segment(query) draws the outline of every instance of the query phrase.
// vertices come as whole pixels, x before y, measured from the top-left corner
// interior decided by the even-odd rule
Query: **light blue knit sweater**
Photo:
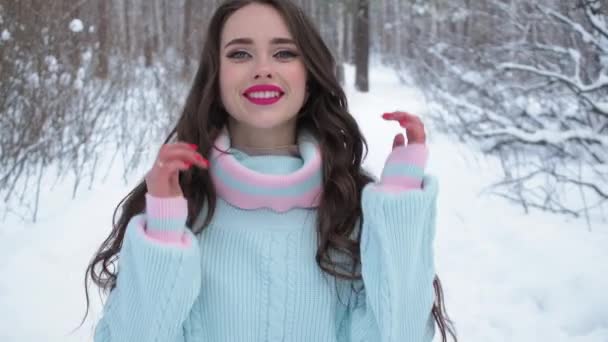
[[[212,155],[210,172],[219,194],[217,209],[210,225],[196,236],[185,227],[186,203],[183,198],[160,199],[147,195],[146,213],[134,217],[129,223],[119,257],[117,286],[110,294],[95,332],[96,342],[158,341],[179,342],[270,341],[302,342],[399,341],[424,342],[432,340],[435,330],[431,311],[434,299],[433,282],[434,277],[433,246],[438,185],[435,178],[424,174],[427,147],[412,145],[395,149],[389,157],[380,182],[366,186],[362,194],[363,221],[361,245],[363,291],[353,292],[347,281],[337,281],[320,270],[315,261],[317,242],[315,221],[321,181],[320,154],[314,140],[299,136],[300,157],[271,155],[252,156],[236,151],[233,155],[219,154]],[[228,137],[218,139],[218,145],[229,145]]]

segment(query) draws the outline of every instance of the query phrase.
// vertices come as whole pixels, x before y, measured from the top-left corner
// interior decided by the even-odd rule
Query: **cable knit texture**
[[[95,330],[95,342],[165,341],[174,342],[273,341],[329,342],[432,341],[435,330],[431,313],[434,295],[432,282],[434,278],[433,245],[438,184],[435,178],[424,174],[427,150],[424,145],[400,147],[394,150],[389,157],[380,181],[366,186],[362,198],[364,220],[361,243],[363,291],[353,292],[348,282],[335,280],[321,271],[314,260],[317,249],[316,216],[322,181],[320,152],[315,140],[303,133],[298,140],[301,157],[271,155],[251,156],[233,149],[230,154],[213,153],[210,172],[219,195],[217,208],[211,224],[196,236],[185,226],[187,202],[182,198],[162,199],[146,195],[146,213],[134,217],[129,223],[119,258],[117,286],[110,294],[104,307],[104,313]],[[229,150],[229,139],[224,135],[215,143]],[[204,210],[195,224],[200,225],[204,218]]]

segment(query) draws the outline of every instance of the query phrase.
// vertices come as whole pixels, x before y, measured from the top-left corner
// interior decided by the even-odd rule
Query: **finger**
[[[409,121],[418,122],[422,123],[421,119],[417,116],[406,112],[402,112],[398,111],[396,112],[388,113],[384,113],[382,117],[386,120],[400,121],[398,122],[405,121]]]
[[[155,168],[159,171],[165,174],[174,174],[179,171],[188,170],[192,165],[191,163],[180,160],[173,160],[169,161],[156,161]]]
[[[190,147],[180,146],[175,144],[171,144],[163,147],[159,153],[157,160],[158,160],[164,163],[166,162],[170,162],[174,160],[178,160],[192,164],[205,169],[209,167],[209,162],[199,153],[195,151]]]
[[[417,116],[407,113],[397,113],[395,116],[397,121],[404,121],[413,122],[422,123],[422,120]]]
[[[201,156],[193,152],[171,151],[160,154],[155,165],[162,168],[166,165],[169,165],[175,162],[179,162],[183,164],[187,164],[188,166],[195,165],[200,168],[207,169],[208,167],[208,162]]]
[[[399,133],[401,134],[397,134],[394,138],[393,145],[393,149],[395,149],[397,147],[406,145],[405,144],[405,139],[403,135],[403,134]]]
[[[417,118],[419,117],[415,115],[407,112],[399,111],[395,111],[393,112],[387,112],[382,114],[383,118],[388,119],[396,119],[405,117],[410,118]]]
[[[390,120],[394,119],[394,114],[392,113],[383,113],[382,116],[382,118],[386,120]]]
[[[422,125],[415,123],[409,122],[411,123],[406,123],[400,124],[401,126],[402,127],[406,129],[406,133],[408,141],[408,143],[424,143],[425,139],[425,135],[424,128]]]
[[[418,122],[409,121],[401,120],[403,121],[399,121],[400,126],[404,128],[422,129],[424,128],[423,124]]]
[[[174,151],[181,151],[185,153],[192,152],[198,152],[198,146],[194,144],[185,143],[181,142],[175,142],[177,143],[172,143],[166,144],[162,146],[159,152],[159,154]]]

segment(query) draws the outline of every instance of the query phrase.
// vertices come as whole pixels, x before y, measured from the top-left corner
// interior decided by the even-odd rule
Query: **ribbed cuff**
[[[184,228],[188,213],[187,202],[184,197],[161,198],[146,194],[146,206],[147,228],[149,229],[161,231],[179,231]]]
[[[145,235],[151,239],[165,243],[180,244],[184,246],[189,245],[189,239],[184,235],[186,227],[185,227],[188,211],[186,198],[181,197],[161,198],[146,194],[146,225],[144,231]]]
[[[388,158],[382,173],[379,185],[381,189],[391,192],[413,189],[420,189],[422,185],[422,180],[424,176],[425,169],[428,158],[428,147],[424,144],[409,144],[411,145],[397,147],[391,153]]]
[[[415,143],[411,144],[397,147],[391,152],[386,162],[400,161],[405,163],[410,164],[416,165],[422,168],[425,168],[428,158],[428,148],[426,144]]]

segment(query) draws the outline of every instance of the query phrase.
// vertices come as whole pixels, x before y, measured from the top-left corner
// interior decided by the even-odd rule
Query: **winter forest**
[[[499,156],[503,167],[503,179],[493,187],[493,192],[517,202],[527,210],[534,208],[578,217],[597,210],[604,212],[608,195],[608,3],[598,0],[494,1],[444,0],[375,0],[325,1],[303,0],[298,2],[315,21],[340,65],[355,64],[358,90],[368,90],[368,63],[378,63],[392,68],[402,81],[422,88],[433,107],[429,114],[439,129],[458,139],[474,144],[484,153]],[[112,149],[128,168],[139,163],[137,151],[147,140],[164,136],[170,123],[178,115],[184,92],[195,70],[208,16],[219,1],[167,0],[133,1],[73,1],[5,0],[0,6],[0,114],[0,192],[10,210],[35,221],[39,198],[23,195],[39,189],[41,176],[50,164],[58,167],[60,175],[75,174],[74,192],[102,175],[97,165],[101,152]],[[142,118],[150,124],[136,126]]]
[[[471,286],[456,267],[467,268],[449,258],[455,248],[438,252],[440,268],[446,276],[447,308],[463,341],[608,341],[608,301],[601,284],[608,285],[608,254],[599,250],[608,240],[608,0],[295,0],[314,21],[337,62],[336,74],[347,89],[353,111],[359,107],[358,122],[365,126],[369,116],[396,108],[378,108],[366,104],[369,95],[381,103],[390,95],[415,88],[423,117],[439,147],[441,140],[470,152],[474,163],[493,162],[492,177],[484,177],[481,165],[463,172],[479,189],[480,211],[498,201],[509,208],[476,225],[485,235],[493,222],[540,214],[507,239],[511,251],[521,247],[514,236],[537,241],[526,253],[550,263],[538,269],[549,272],[544,282],[534,268],[518,280],[506,280],[491,272],[497,264],[505,266],[490,248],[470,260],[490,254],[488,265],[472,269],[493,288],[504,282],[527,284],[535,291],[527,291],[524,285],[488,295],[487,301],[506,295],[493,306],[482,303],[481,295],[463,290]],[[0,265],[0,341],[27,341],[50,334],[61,342],[82,316],[82,267],[110,228],[112,210],[146,168],[178,117],[196,69],[208,19],[221,0],[0,0],[0,197],[0,247],[26,231],[51,229],[62,215],[56,213],[88,197],[91,204],[74,211],[85,216],[97,209],[95,189],[109,187],[108,179],[117,178],[116,194],[103,208],[97,235],[76,254],[81,259],[75,264],[56,262],[58,273],[73,265],[69,321],[60,329],[47,323],[34,333],[25,333],[26,316],[7,321],[19,296],[25,296],[14,278],[43,285],[47,276],[33,276],[43,264],[65,259],[51,252],[25,260],[31,264],[28,275],[6,250],[1,252]],[[582,272],[572,276],[551,260],[537,227],[550,235],[563,231],[555,245],[580,256],[569,265],[574,269],[585,263]],[[528,310],[527,303],[495,316],[486,312],[531,292],[531,310],[539,314],[516,317]],[[440,230],[460,224],[456,215],[445,218],[443,228],[438,228],[438,249],[459,243]],[[530,318],[530,326],[514,327],[504,322],[512,320]],[[35,253],[24,240],[14,256]],[[437,162],[439,174],[448,173],[453,164]],[[442,207],[455,209],[459,200],[445,199]],[[506,234],[478,237],[477,244]],[[55,195],[68,198],[57,210]],[[41,320],[54,311],[42,306]],[[569,249],[566,242],[574,240],[579,248]],[[79,244],[75,238],[54,243]],[[577,302],[571,298],[585,293],[591,293]],[[391,85],[384,84],[386,78],[395,79]],[[444,182],[459,182],[454,178],[444,178]],[[467,310],[472,300],[481,302]],[[554,288],[560,281],[568,284]]]

